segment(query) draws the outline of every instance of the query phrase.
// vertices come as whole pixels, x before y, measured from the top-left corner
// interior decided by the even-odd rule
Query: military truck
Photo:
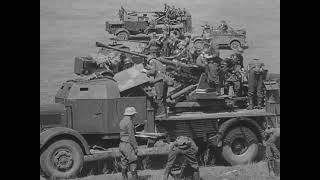
[[[139,156],[168,154],[168,145],[158,146],[151,146],[159,142],[171,142],[178,136],[188,136],[194,139],[206,157],[213,155],[210,150],[213,146],[219,152],[214,156],[221,156],[232,165],[248,163],[258,159],[259,145],[262,141],[265,125],[274,114],[261,110],[247,110],[239,108],[230,108],[230,97],[218,96],[213,92],[204,92],[196,86],[185,86],[167,97],[171,99],[179,99],[165,115],[155,115],[155,105],[152,98],[152,79],[140,71],[144,68],[143,64],[138,64],[118,73],[113,77],[107,76],[100,78],[85,80],[70,80],[62,84],[55,97],[55,103],[46,105],[40,106],[40,167],[44,174],[50,177],[75,177],[80,171],[84,162],[99,160],[120,156],[119,152],[116,147],[119,142],[119,122],[123,116],[124,109],[130,105],[137,109],[138,114],[134,122],[136,129],[136,137],[149,140],[147,146],[139,147]],[[190,65],[175,63],[171,61],[160,60],[168,65],[176,65],[177,69],[198,68]],[[97,43],[97,46],[108,48],[146,58],[145,55],[134,53]],[[84,69],[77,64],[74,70],[78,72],[77,68]],[[94,147],[99,147],[100,151],[95,151]]]
[[[170,31],[174,31],[178,36],[185,32],[192,32],[191,15],[187,10],[182,13],[171,15],[171,11],[177,11],[166,4],[164,11],[154,11],[150,12],[146,11],[131,11],[125,10],[121,5],[121,9],[119,11],[119,21],[112,22],[108,21],[105,24],[106,30],[107,32],[116,36],[118,40],[128,40],[132,35],[136,35],[140,34],[147,35],[154,32],[158,34],[162,33],[164,28]]]
[[[197,47],[202,48],[203,44],[206,42],[213,42],[221,47],[228,47],[234,50],[239,48],[240,47],[244,48],[248,48],[248,45],[246,41],[246,30],[244,29],[235,29],[230,26],[228,26],[228,30],[225,32],[221,31],[220,29],[211,27],[211,26],[207,24],[203,26],[202,34],[200,35],[195,35],[191,38]]]

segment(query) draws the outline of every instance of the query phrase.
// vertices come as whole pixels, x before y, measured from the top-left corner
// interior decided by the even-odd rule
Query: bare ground
[[[270,176],[267,170],[267,166],[265,162],[260,162],[256,164],[251,164],[239,166],[227,167],[220,166],[212,167],[204,167],[200,168],[200,175],[202,180],[279,180],[281,177]],[[163,170],[146,170],[142,171],[138,171],[139,177],[140,175],[140,180],[162,180],[163,176]],[[78,178],[74,180],[121,180],[121,173],[115,174],[108,174],[93,176],[89,176],[82,178]],[[171,176],[168,180],[172,180]],[[44,178],[40,177],[40,180]]]

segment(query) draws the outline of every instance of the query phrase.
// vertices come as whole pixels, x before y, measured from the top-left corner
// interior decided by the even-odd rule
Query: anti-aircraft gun
[[[187,64],[176,61],[169,57],[161,57],[157,58],[160,62],[166,65],[167,72],[166,73],[167,77],[173,81],[173,85],[168,89],[167,100],[168,104],[172,111],[183,111],[187,109],[193,111],[202,110],[209,111],[226,110],[232,108],[233,103],[228,96],[218,96],[216,90],[208,88],[208,86],[205,81],[206,77],[204,73],[204,68],[194,64]],[[152,92],[152,84],[148,82],[146,78],[144,83],[138,83],[135,85],[129,82],[130,76],[127,72],[121,72],[115,75],[114,79],[124,86],[130,83],[130,87],[124,88],[123,87],[122,96],[134,96],[143,94],[141,90],[150,97],[155,95],[149,92]],[[99,42],[96,42],[96,46],[106,48],[140,57],[144,59],[144,64],[149,56],[142,54],[128,51],[103,44]]]
[[[197,65],[193,64],[188,64],[182,63],[178,61],[173,60],[169,57],[161,57],[157,58],[160,62],[166,65],[167,73],[166,72],[167,78],[173,81],[173,85],[169,89],[168,96],[168,100],[172,102],[172,100],[179,98],[179,101],[187,99],[187,95],[192,91],[195,90],[198,85],[199,80],[204,70],[203,68]],[[125,50],[106,45],[96,41],[96,46],[99,47],[110,49],[124,53],[126,53],[143,58],[144,66],[146,63],[146,59],[150,58],[148,55],[132,52]],[[115,79],[127,79],[122,77],[129,75],[125,72],[115,74]],[[137,95],[132,93],[132,89],[125,88],[122,94],[126,94]]]

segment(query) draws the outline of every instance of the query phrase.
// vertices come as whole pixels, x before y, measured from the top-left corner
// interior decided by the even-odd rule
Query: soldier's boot
[[[200,180],[200,174],[198,169],[197,171],[193,172],[193,179],[196,180]]]
[[[247,110],[252,110],[254,106],[253,102],[253,98],[251,97],[249,97],[249,107],[248,105]]]
[[[263,98],[259,98],[261,97],[257,98],[257,104],[256,108],[258,109],[262,109],[263,107]]]
[[[127,169],[123,168],[122,169],[121,171],[122,175],[122,179],[124,180],[128,180],[128,176],[127,171],[128,173]]]
[[[131,172],[132,176],[132,180],[138,180],[138,176],[137,171],[133,171]]]

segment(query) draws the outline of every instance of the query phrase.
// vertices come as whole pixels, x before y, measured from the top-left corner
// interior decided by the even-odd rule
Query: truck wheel
[[[241,45],[239,41],[235,40],[231,42],[230,45],[231,49],[235,50],[241,47]]]
[[[45,175],[51,178],[69,178],[77,176],[77,175],[80,171],[83,165],[84,157],[81,147],[75,142],[71,140],[58,140],[47,147],[40,155],[40,166],[43,171]]]
[[[129,38],[129,34],[127,32],[121,31],[123,32],[120,32],[116,35],[118,40],[128,40]]]
[[[231,164],[231,165],[246,164],[251,162],[256,159],[256,158],[258,154],[258,139],[257,137],[251,129],[241,126],[243,127],[237,127],[228,132],[223,141],[223,145],[222,154],[225,160]]]

